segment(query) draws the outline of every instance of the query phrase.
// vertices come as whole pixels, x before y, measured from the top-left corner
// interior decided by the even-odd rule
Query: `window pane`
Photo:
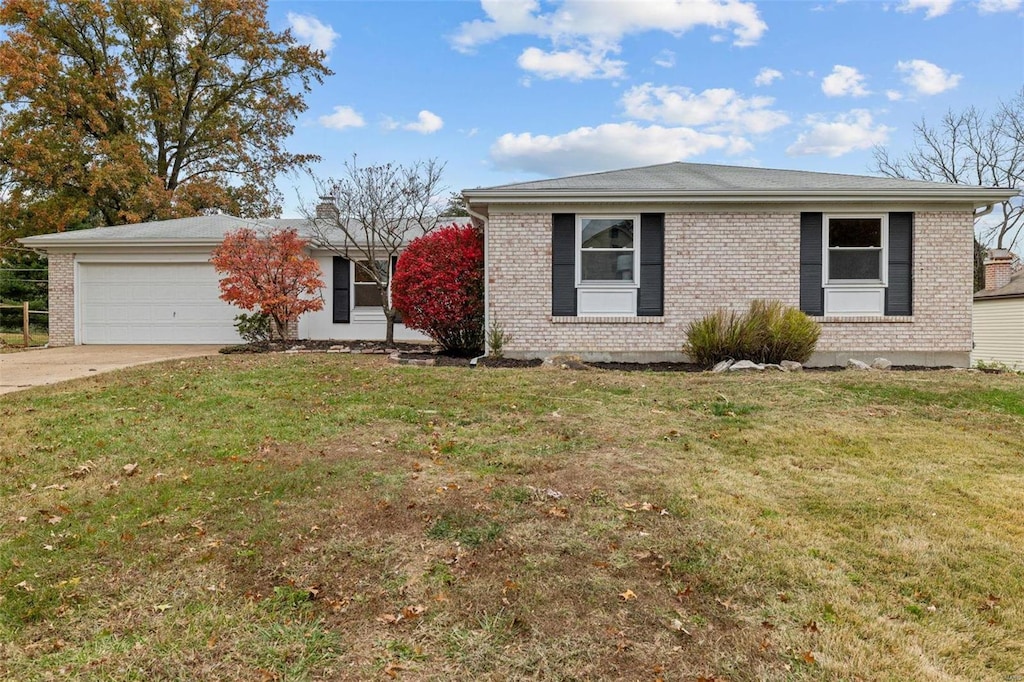
[[[831,280],[881,280],[881,250],[851,250],[849,251],[829,251],[829,276]]]
[[[370,283],[374,282],[372,275],[363,269],[369,261],[360,261],[354,264],[354,278],[356,283],[363,282]],[[387,270],[385,261],[376,261],[377,269],[383,281],[387,282]]]
[[[582,281],[633,281],[633,252],[619,254],[612,252],[603,252],[599,251],[591,252],[584,251],[581,255]]]
[[[357,283],[354,288],[355,306],[360,307],[367,306],[380,307],[382,303],[382,298],[376,284],[371,284]]]
[[[581,242],[583,248],[633,248],[633,219],[611,219],[583,219],[582,224],[582,237]]]
[[[829,222],[829,247],[881,247],[881,218],[831,218]]]

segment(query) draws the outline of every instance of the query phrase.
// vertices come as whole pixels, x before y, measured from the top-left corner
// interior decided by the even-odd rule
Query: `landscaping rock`
[[[547,368],[568,369],[574,369],[578,370],[585,369],[590,369],[581,359],[579,355],[570,355],[555,355],[544,359],[542,366]]]
[[[861,361],[852,358],[847,361],[846,367],[847,369],[856,370],[865,370],[869,371],[873,368],[869,365]]]
[[[725,371],[729,369],[734,363],[733,359],[727,359],[719,362],[710,370],[714,373],[720,373]]]
[[[785,371],[780,364],[769,363],[765,363],[762,365],[765,370],[770,370]]]
[[[789,372],[797,372],[803,370],[803,365],[798,362],[787,360],[785,360],[780,363],[781,370]]]
[[[752,370],[763,371],[765,366],[746,360],[742,360],[737,362],[736,362],[729,367],[729,371],[735,371]]]
[[[877,370],[889,370],[892,366],[892,362],[885,358],[881,357],[876,357],[871,364],[871,367]]]

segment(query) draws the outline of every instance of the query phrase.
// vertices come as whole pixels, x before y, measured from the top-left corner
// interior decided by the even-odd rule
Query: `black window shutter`
[[[639,279],[640,287],[638,291],[637,316],[662,316],[664,312],[664,213],[646,213],[641,215],[640,238],[640,262]]]
[[[576,275],[575,271],[576,253],[576,223],[575,214],[552,214],[552,316],[577,316]]]
[[[800,310],[809,315],[820,316],[824,314],[823,269],[822,265],[823,237],[823,213],[804,212],[800,214]]]
[[[913,213],[906,212],[894,213],[889,213],[888,230],[888,286],[885,293],[885,315],[900,316],[912,314],[912,267]]]
[[[336,255],[333,259],[333,323],[350,323],[350,310],[351,262],[347,259]]]
[[[389,292],[394,280],[394,276],[397,269],[398,256],[391,256],[391,267],[389,275]],[[402,317],[400,312],[396,310],[394,319],[395,323],[402,323]]]

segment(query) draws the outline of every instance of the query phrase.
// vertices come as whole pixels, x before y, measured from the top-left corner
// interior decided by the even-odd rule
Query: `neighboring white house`
[[[974,295],[973,314],[974,348],[972,354],[972,361],[1006,366],[1013,369],[1024,369],[1024,270],[1014,273],[1012,267],[1012,256],[1007,250],[991,250],[985,264],[985,288]]]
[[[99,344],[224,344],[240,342],[233,323],[236,315],[243,311],[219,299],[218,276],[208,259],[226,233],[243,228],[294,228],[305,239],[313,236],[305,219],[246,220],[223,214],[42,235],[21,239],[23,245],[47,253],[49,266],[50,345]],[[323,310],[302,315],[298,324],[299,339],[369,340],[385,338],[385,320],[375,285],[364,282],[365,276],[352,262],[327,250],[313,250],[326,282]],[[397,323],[394,338],[400,341],[426,341],[426,337]],[[445,223],[467,224],[469,218],[452,218]],[[379,266],[393,268],[394,264],[383,263]]]

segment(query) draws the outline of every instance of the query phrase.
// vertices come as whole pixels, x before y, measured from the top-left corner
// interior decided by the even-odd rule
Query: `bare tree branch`
[[[914,149],[899,157],[894,157],[883,146],[875,149],[873,171],[886,176],[1024,190],[1024,87],[1008,101],[1002,102],[991,117],[973,107],[960,112],[948,111],[942,118],[936,129],[923,120],[914,125]],[[1013,199],[999,203],[991,215],[996,217],[976,222],[976,230],[982,242],[997,248],[1013,249],[1019,245],[1024,225],[1024,197],[1019,194]]]
[[[319,197],[318,204],[302,206],[301,212],[311,224],[312,245],[352,260],[355,266],[376,285],[387,324],[386,343],[393,343],[395,312],[389,297],[391,261],[412,239],[428,233],[436,227],[444,199],[445,188],[440,183],[446,165],[433,158],[408,165],[394,164],[360,167],[354,154],[352,160],[346,162],[343,177],[324,179],[313,177]]]

